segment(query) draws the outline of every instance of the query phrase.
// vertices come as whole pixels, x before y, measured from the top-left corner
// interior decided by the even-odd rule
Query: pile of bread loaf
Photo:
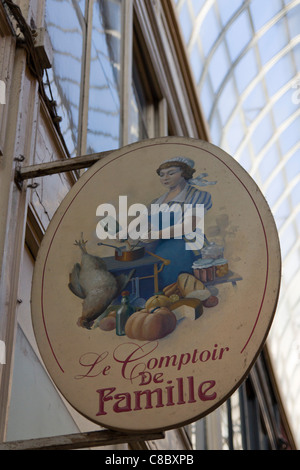
[[[154,295],[147,300],[144,308],[133,313],[126,322],[125,329],[125,333],[127,337],[144,341],[151,341],[163,338],[173,332],[180,321],[184,319],[197,320],[203,313],[203,307],[212,307],[218,305],[218,298],[212,295],[210,291],[205,287],[203,283],[191,274],[185,273],[179,275],[177,281],[172,284],[165,287],[162,292]],[[116,311],[112,311],[100,321],[99,326],[101,330],[110,331],[115,329],[116,315]]]
[[[218,298],[212,295],[210,291],[205,287],[203,283],[191,274],[187,273],[179,274],[177,281],[171,285],[167,286],[163,289],[164,295],[172,298],[173,295],[178,295],[179,299],[197,299],[201,301],[204,307],[212,307],[218,305]]]

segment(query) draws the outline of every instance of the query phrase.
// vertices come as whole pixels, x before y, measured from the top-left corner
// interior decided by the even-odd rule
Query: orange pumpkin
[[[141,340],[150,341],[163,338],[172,332],[176,327],[177,320],[173,312],[166,307],[159,307],[149,311],[147,308],[136,312],[130,316],[125,325],[125,333],[129,338]]]

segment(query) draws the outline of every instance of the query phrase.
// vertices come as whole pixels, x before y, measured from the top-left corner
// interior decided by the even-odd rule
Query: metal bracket
[[[93,432],[75,434],[28,440],[17,441],[0,443],[0,450],[72,450],[96,447],[121,444],[139,441],[148,441],[162,439],[166,436],[163,432],[154,432],[134,434],[128,434],[124,432],[120,432],[108,430],[102,430]]]
[[[15,182],[19,189],[22,189],[22,185],[23,181],[30,179],[41,177],[49,175],[78,170],[81,169],[88,168],[98,161],[106,156],[112,152],[110,150],[105,152],[97,153],[89,155],[81,156],[59,161],[50,162],[34,165],[22,167],[18,164],[15,170]],[[16,157],[17,162],[23,161]]]

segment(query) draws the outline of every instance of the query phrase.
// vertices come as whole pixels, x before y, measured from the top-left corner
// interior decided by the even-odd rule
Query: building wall
[[[0,441],[26,439],[94,430],[99,429],[74,411],[60,395],[44,367],[36,345],[30,319],[30,290],[35,258],[42,238],[54,213],[68,191],[80,176],[80,172],[71,172],[36,178],[18,184],[14,181],[16,168],[68,159],[72,157],[116,148],[141,138],[167,135],[170,130],[173,134],[205,138],[205,129],[199,107],[193,99],[193,90],[186,70],[182,69],[185,57],[173,42],[174,31],[170,30],[165,11],[158,2],[101,2],[119,11],[119,16],[109,16],[110,21],[119,21],[119,30],[110,38],[100,31],[99,2],[89,2],[20,0],[19,2],[0,2],[0,50],[1,58],[0,79],[6,83],[5,103],[1,104],[0,133],[0,185],[1,207],[0,252],[1,271],[0,304],[0,340],[6,344],[6,364],[1,365]],[[53,51],[53,68],[44,70],[34,46],[35,29],[48,27]],[[132,443],[130,448],[190,448],[190,443],[185,430],[168,431],[164,440],[146,443]],[[74,45],[72,27],[82,48],[82,55]],[[119,50],[117,57],[112,57],[108,44]],[[59,14],[59,7],[68,9],[69,15]],[[109,116],[115,125],[105,130]],[[137,89],[140,83],[144,83],[142,89]],[[132,76],[133,67],[135,75],[134,84]],[[109,44],[113,38],[116,44]]]

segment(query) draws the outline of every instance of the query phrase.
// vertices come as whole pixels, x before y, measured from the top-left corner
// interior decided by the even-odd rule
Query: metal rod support
[[[96,447],[141,441],[147,441],[159,439],[163,439],[166,435],[162,432],[158,432],[134,434],[129,434],[124,432],[120,432],[108,430],[99,431],[84,433],[58,436],[28,440],[0,443],[0,450],[72,450]]]
[[[110,150],[105,152],[97,153],[89,155],[76,157],[69,159],[58,161],[49,162],[25,167],[17,166],[15,174],[15,180],[18,185],[21,185],[23,181],[34,178],[55,174],[71,171],[80,170],[78,169],[88,168],[98,161],[106,156],[112,152]]]

